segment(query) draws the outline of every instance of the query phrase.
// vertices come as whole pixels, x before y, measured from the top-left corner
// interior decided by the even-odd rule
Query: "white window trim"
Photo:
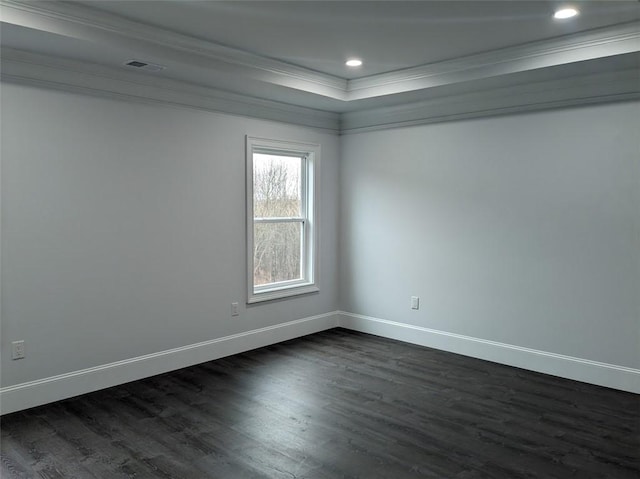
[[[311,293],[319,291],[318,282],[318,190],[318,184],[320,161],[320,145],[318,144],[269,139],[247,136],[246,141],[246,215],[247,261],[247,303],[255,303]],[[302,220],[304,229],[302,244],[303,251],[302,258],[303,280],[288,281],[255,287],[253,283],[254,253],[253,170],[253,153],[267,153],[291,156],[292,153],[306,157],[306,167],[303,172],[303,180],[306,184],[306,194],[303,198],[303,207],[306,211],[306,217],[289,220],[291,221]],[[268,219],[260,221],[272,221]]]

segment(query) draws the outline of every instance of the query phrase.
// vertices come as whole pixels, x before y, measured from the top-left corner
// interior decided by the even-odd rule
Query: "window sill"
[[[256,293],[250,294],[247,303],[251,304],[256,303],[290,297],[305,294],[314,293],[319,291],[319,288],[314,284],[306,284],[306,285],[282,287],[265,290]]]

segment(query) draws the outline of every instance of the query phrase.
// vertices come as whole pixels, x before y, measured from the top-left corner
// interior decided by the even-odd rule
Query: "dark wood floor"
[[[224,479],[269,478],[287,479],[386,478],[615,478],[640,478],[640,396],[553,377],[362,334],[336,329],[171,373],[2,417],[2,478],[217,478]]]

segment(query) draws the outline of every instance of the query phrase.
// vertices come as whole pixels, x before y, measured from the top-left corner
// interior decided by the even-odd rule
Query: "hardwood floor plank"
[[[3,478],[214,478],[221,479],[454,478],[637,479],[640,475],[640,396],[340,329],[336,329],[6,416],[1,421],[1,472]]]

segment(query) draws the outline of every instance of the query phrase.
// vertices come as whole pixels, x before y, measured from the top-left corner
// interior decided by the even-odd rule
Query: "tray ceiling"
[[[27,64],[65,62],[60,68],[75,72],[84,69],[130,83],[134,80],[176,89],[180,84],[212,93],[208,96],[233,95],[328,113],[345,114],[468,94],[480,90],[502,88],[587,74],[604,74],[638,68],[640,45],[640,3],[636,1],[603,1],[571,2],[581,10],[576,18],[561,22],[551,18],[560,1],[375,1],[371,2],[291,1],[123,1],[35,2],[0,0],[3,77],[16,79]],[[133,71],[122,64],[133,59],[164,65],[161,72]],[[364,66],[349,70],[343,62],[352,55],[363,59]]]

